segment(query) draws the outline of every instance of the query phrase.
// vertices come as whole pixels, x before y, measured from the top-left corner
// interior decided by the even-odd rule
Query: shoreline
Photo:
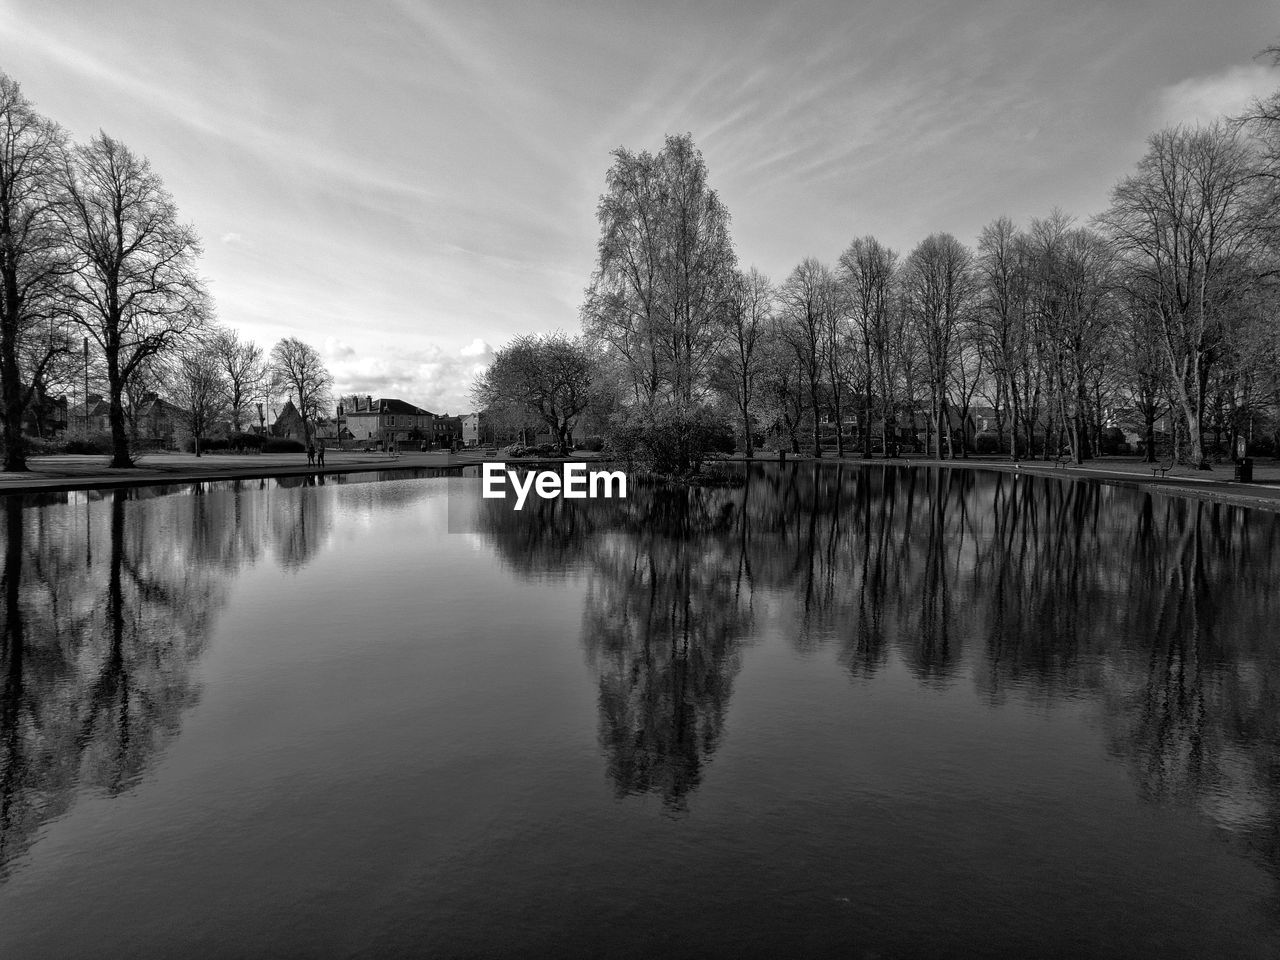
[[[62,455],[33,458],[29,461],[30,471],[23,473],[0,472],[0,496],[175,484],[330,475],[383,471],[459,467],[484,462],[483,456],[437,452],[412,452],[389,458],[380,454],[328,451],[324,468],[297,462],[301,454],[258,454],[237,455],[207,454],[197,458],[191,454],[143,454],[133,468],[106,467],[106,457],[93,455]]]
[[[1196,471],[1191,474],[1171,474],[1165,477],[1151,476],[1149,466],[1135,459],[1097,460],[1081,465],[1073,464],[1058,465],[1054,461],[1026,460],[1015,463],[1007,459],[975,457],[942,460],[916,456],[893,458],[874,457],[865,459],[860,454],[838,458],[833,455],[816,459],[808,455],[794,456],[788,452],[786,464],[814,464],[922,467],[953,469],[987,470],[1012,474],[1095,482],[1141,490],[1152,493],[1280,512],[1280,464],[1272,462],[1263,466],[1264,477],[1248,484],[1222,478],[1209,471]],[[775,455],[769,458],[736,456],[721,462],[780,463]]]
[[[91,455],[62,455],[33,458],[27,473],[0,473],[0,495],[8,495],[235,480],[245,480],[468,466],[496,459],[481,452],[408,452],[391,459],[376,453],[330,451],[324,469],[297,462],[298,454],[223,455],[149,454],[141,456],[136,467],[114,470],[106,466],[104,457]],[[1098,482],[1156,493],[1280,512],[1280,463],[1261,464],[1261,479],[1244,484],[1212,475],[1149,476],[1150,468],[1136,460],[1094,461],[1084,465],[1058,465],[1051,461],[1012,461],[974,457],[948,460],[918,457],[865,459],[860,455],[816,458],[788,454],[786,465],[827,464],[987,470],[1015,474]],[[776,455],[767,457],[729,457],[716,463],[779,463]],[[595,459],[598,455],[583,452],[581,460]]]

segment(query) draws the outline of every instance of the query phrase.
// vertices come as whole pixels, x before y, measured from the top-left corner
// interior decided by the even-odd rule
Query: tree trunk
[[[7,472],[22,472],[28,470],[22,429],[23,399],[16,354],[16,343],[8,324],[6,323],[0,348],[0,393],[2,391],[4,455],[3,469]]]
[[[944,431],[949,434],[946,422],[946,408],[945,401],[937,391],[933,398],[933,415],[935,438],[935,458],[941,460],[946,459],[943,447],[943,437]]]
[[[1011,459],[1016,462],[1020,459],[1018,437],[1020,413],[1021,413],[1016,384],[1011,383],[1008,390],[1010,409],[1010,451]]]
[[[1146,442],[1145,463],[1155,463],[1156,459],[1154,426],[1156,419],[1157,408],[1156,401],[1152,400],[1144,405],[1144,421]]]
[[[109,393],[109,420],[112,438],[113,456],[109,466],[113,468],[125,468],[133,466],[129,448],[129,442],[122,400],[123,386],[119,368],[118,345],[110,343],[105,352],[106,356]]]
[[[816,385],[811,385],[811,396],[813,425],[814,455],[815,459],[822,459],[821,426],[819,411],[820,407],[818,401],[818,393]]]

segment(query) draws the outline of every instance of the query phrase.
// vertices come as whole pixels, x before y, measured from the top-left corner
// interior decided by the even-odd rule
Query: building
[[[110,429],[110,406],[108,401],[96,394],[90,394],[86,416],[86,405],[77,402],[69,411],[69,425],[73,431],[85,433],[107,433]]]
[[[345,430],[355,442],[378,443],[392,440],[404,443],[432,442],[436,434],[435,422],[438,418],[431,412],[396,398],[376,398],[366,395],[344,397],[337,410],[340,431]]]
[[[461,442],[468,447],[475,447],[492,441],[492,437],[487,434],[489,427],[488,418],[480,412],[473,412],[460,418],[461,428]]]
[[[306,436],[303,418],[290,398],[286,403],[271,425],[270,432],[275,437],[295,439],[299,441],[304,441]]]
[[[37,387],[24,410],[21,429],[25,435],[48,438],[60,435],[65,432],[68,426],[68,402],[66,397],[55,397],[48,394],[43,387]],[[26,389],[26,385],[20,385],[20,389]]]
[[[175,434],[189,416],[187,411],[161,398],[155,392],[147,392],[142,395],[135,409],[130,410],[130,416],[135,432],[136,437],[140,440],[152,441],[169,446],[175,442]]]
[[[434,418],[431,428],[432,432],[431,437],[432,445],[438,447],[451,448],[462,442],[462,417],[445,414]]]

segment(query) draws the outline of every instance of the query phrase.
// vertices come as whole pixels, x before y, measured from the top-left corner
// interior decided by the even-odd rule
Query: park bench
[[[1158,474],[1161,478],[1165,477],[1169,471],[1174,466],[1174,462],[1171,457],[1165,464],[1152,464],[1151,467],[1153,478]]]

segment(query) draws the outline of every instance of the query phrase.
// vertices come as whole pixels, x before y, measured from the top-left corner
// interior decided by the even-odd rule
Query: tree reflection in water
[[[992,705],[1014,696],[1046,700],[1089,698],[1100,704],[1113,751],[1130,761],[1142,794],[1153,801],[1189,801],[1278,869],[1280,844],[1280,658],[1273,649],[1280,597],[1275,585],[1280,529],[1275,516],[1206,502],[1149,496],[1117,487],[970,470],[801,465],[753,469],[746,487],[729,490],[640,488],[622,502],[532,502],[519,514],[500,501],[484,505],[482,528],[511,567],[530,577],[581,570],[588,579],[582,640],[599,685],[600,736],[609,775],[620,794],[654,792],[676,810],[687,803],[720,739],[742,645],[756,629],[756,611],[775,603],[797,649],[832,646],[853,677],[867,683],[895,660],[927,686],[969,681]]]
[[[609,776],[620,796],[655,792],[672,812],[681,810],[721,738],[732,681],[739,667],[738,646],[752,626],[750,574],[743,551],[728,541],[730,533],[747,531],[736,503],[710,491],[656,487],[626,501],[533,500],[518,514],[501,500],[482,503],[480,527],[515,571],[534,578],[582,569],[587,579],[582,640],[599,685],[600,739],[606,753]]]
[[[306,490],[258,496],[260,481],[233,481],[211,492],[205,484],[4,498],[3,625],[0,650],[0,881],[35,839],[41,826],[66,812],[82,788],[116,796],[135,786],[169,739],[177,734],[183,712],[196,702],[199,692],[191,673],[226,602],[231,574],[271,550],[282,567],[292,569],[314,557],[332,525],[329,501]]]

